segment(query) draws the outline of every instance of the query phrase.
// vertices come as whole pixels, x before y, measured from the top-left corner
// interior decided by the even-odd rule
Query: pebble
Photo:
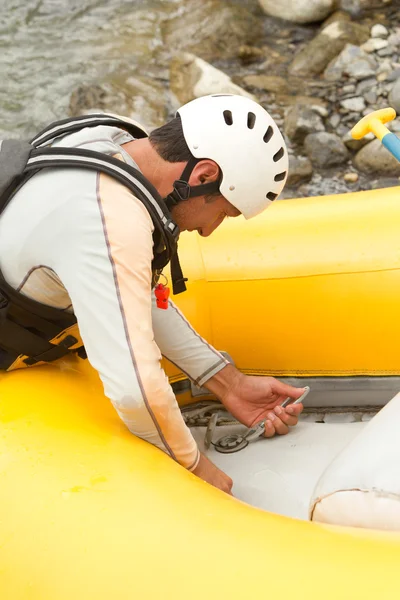
[[[333,127],[331,128],[336,129],[340,123],[341,121],[340,115],[336,113],[334,113],[329,119],[329,124]]]
[[[348,183],[355,183],[358,181],[359,177],[359,176],[357,173],[353,172],[349,172],[344,175],[344,181]]]
[[[346,99],[341,101],[340,104],[342,107],[348,111],[360,112],[364,110],[366,106],[365,101],[363,97],[359,96],[360,97],[355,97]]]
[[[386,40],[379,38],[370,38],[367,42],[362,45],[361,48],[364,52],[371,53],[376,51],[380,51],[383,49],[387,48],[389,46],[389,42]]]
[[[378,56],[381,57],[392,56],[394,53],[394,48],[391,46],[389,45],[385,48],[381,49],[377,51]]]
[[[389,32],[386,27],[381,24],[375,24],[371,29],[371,37],[374,38],[386,38],[389,36]]]
[[[376,78],[378,82],[382,82],[388,79],[388,73],[386,72],[382,72],[377,74],[377,78]]]
[[[364,94],[364,98],[368,104],[375,104],[378,96],[375,90],[372,89],[370,90]]]

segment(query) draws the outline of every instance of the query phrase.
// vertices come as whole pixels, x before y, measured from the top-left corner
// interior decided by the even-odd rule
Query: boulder
[[[249,87],[253,87],[270,92],[277,93],[281,93],[286,94],[289,90],[289,85],[287,81],[282,77],[278,76],[258,75],[248,75],[243,78],[244,84]]]
[[[177,98],[180,104],[183,104],[198,97],[215,93],[225,93],[242,95],[254,99],[254,97],[242,88],[232,82],[229,76],[200,58],[190,53],[181,53],[172,58],[170,65],[170,88]]]
[[[177,15],[161,24],[161,32],[164,45],[175,51],[183,50],[191,52],[206,60],[211,60],[217,58],[231,58],[237,56],[240,46],[249,44],[253,45],[262,34],[262,20],[255,17],[251,11],[245,7],[223,0],[188,0],[184,5],[184,10],[179,10]]]
[[[275,0],[259,0],[260,5],[266,14],[286,20],[298,23],[306,23],[323,21],[327,17],[336,9],[336,0],[282,0],[278,2]]]
[[[389,151],[381,144],[380,140],[375,139],[363,147],[357,154],[354,159],[354,164],[358,170],[368,174],[373,174],[391,176],[400,176],[400,162],[395,159]]]
[[[339,137],[331,133],[322,132],[318,133],[312,133],[305,138],[304,145],[305,150],[308,156],[311,160],[313,164],[319,167],[329,167],[342,164],[348,160],[349,156],[348,150]]]
[[[321,74],[327,66],[343,49],[347,43],[360,44],[366,42],[369,37],[369,33],[368,28],[352,22],[341,21],[337,21],[324,28],[294,59],[289,68],[289,72],[293,75],[302,76],[309,76]]]
[[[292,142],[300,144],[304,141],[305,137],[311,133],[320,132],[325,130],[321,117],[319,114],[307,106],[296,104],[288,110],[285,120],[284,132]]]
[[[98,110],[115,113],[134,119],[149,129],[155,128],[165,123],[167,116],[168,94],[162,84],[150,78],[133,76],[127,78],[121,77],[114,77],[106,83],[98,84],[84,84],[77,87],[71,94],[69,106],[69,116],[77,116]]]

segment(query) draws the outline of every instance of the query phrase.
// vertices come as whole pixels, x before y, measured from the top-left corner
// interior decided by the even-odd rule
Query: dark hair
[[[192,156],[184,137],[181,120],[179,114],[177,117],[151,132],[149,136],[149,141],[163,160],[174,163],[175,162],[187,162]]]

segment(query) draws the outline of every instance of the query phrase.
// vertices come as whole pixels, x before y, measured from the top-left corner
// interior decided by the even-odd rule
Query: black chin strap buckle
[[[190,186],[187,182],[180,179],[181,180],[176,180],[173,185],[174,190],[171,194],[172,197],[178,202],[185,200],[187,200],[190,196],[191,187]]]

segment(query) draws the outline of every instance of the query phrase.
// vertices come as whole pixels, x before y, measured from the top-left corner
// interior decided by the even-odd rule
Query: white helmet
[[[181,119],[184,136],[190,151],[196,159],[210,159],[216,162],[222,171],[222,177],[219,188],[222,195],[248,219],[262,212],[277,198],[285,185],[288,169],[288,154],[285,142],[275,122],[266,110],[251,99],[239,95],[217,94],[198,98],[186,104],[177,111]]]

